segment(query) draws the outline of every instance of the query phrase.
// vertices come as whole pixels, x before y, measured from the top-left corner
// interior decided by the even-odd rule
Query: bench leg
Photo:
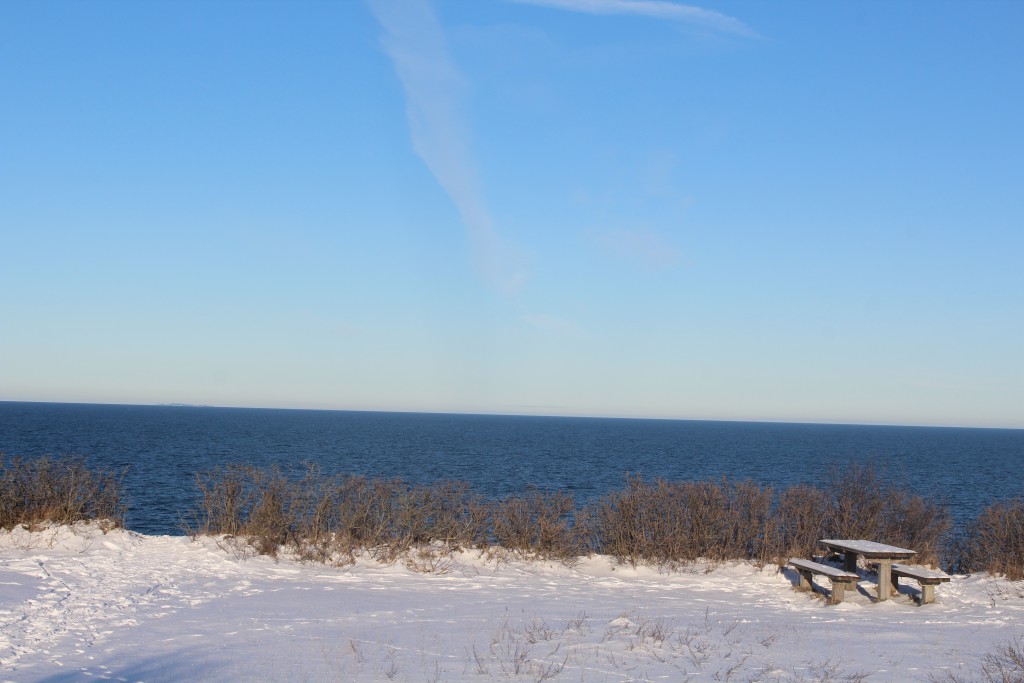
[[[921,584],[921,600],[920,604],[929,604],[934,602],[935,596],[935,585],[925,585]]]
[[[799,578],[800,576],[798,589],[803,591],[812,590],[813,587],[812,582],[812,573],[798,570]]]
[[[843,603],[843,600],[847,583],[845,582],[832,581],[832,588],[828,599],[827,604],[832,605]]]

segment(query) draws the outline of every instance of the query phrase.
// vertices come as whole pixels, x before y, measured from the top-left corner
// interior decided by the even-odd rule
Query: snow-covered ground
[[[430,573],[366,561],[340,568],[238,556],[209,539],[194,543],[183,537],[149,537],[123,531],[104,534],[91,526],[34,533],[0,531],[0,679],[18,681],[74,681],[98,679],[134,681],[465,681],[488,680],[620,681],[667,680],[797,681],[840,680],[901,681],[977,672],[982,656],[1024,633],[1024,585],[984,576],[957,577],[937,589],[937,603],[920,607],[911,600],[912,589],[886,603],[872,603],[868,578],[841,606],[826,606],[820,596],[794,591],[796,576],[744,564],[670,573],[619,566],[606,557],[593,557],[571,568],[557,564],[494,560],[467,552],[439,562]]]

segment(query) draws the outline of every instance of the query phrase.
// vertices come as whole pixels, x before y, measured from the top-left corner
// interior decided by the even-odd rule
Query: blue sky
[[[250,2],[7,2],[0,15],[0,400],[207,404],[249,406],[1024,427],[1024,86],[1023,4],[1018,2],[768,3],[625,0]]]

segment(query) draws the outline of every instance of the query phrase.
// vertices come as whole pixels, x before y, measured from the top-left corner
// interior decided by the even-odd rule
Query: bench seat
[[[814,590],[814,585],[812,579],[813,575],[818,574],[827,576],[832,584],[832,590],[828,597],[828,604],[841,604],[846,588],[854,588],[860,577],[857,574],[838,569],[832,566],[798,558],[792,558],[787,562],[790,566],[794,567],[800,575],[799,589],[804,590]]]
[[[893,564],[891,568],[891,581],[894,588],[898,589],[898,577],[911,578],[917,580],[921,587],[920,605],[934,603],[935,586],[950,581],[950,577],[942,573],[929,570],[924,568],[899,564]]]

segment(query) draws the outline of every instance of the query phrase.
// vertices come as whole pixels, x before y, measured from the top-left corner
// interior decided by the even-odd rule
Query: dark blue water
[[[342,472],[425,482],[447,479],[465,480],[484,495],[500,497],[533,486],[571,490],[579,500],[591,499],[623,485],[625,473],[676,480],[698,480],[725,476],[776,485],[820,482],[831,467],[854,461],[884,464],[889,477],[921,494],[945,501],[957,519],[969,518],[991,501],[1024,494],[1024,430],[498,416],[0,402],[0,451],[9,456],[82,455],[92,464],[115,469],[130,467],[124,486],[131,503],[127,526],[144,533],[180,533],[179,519],[194,503],[194,473],[230,463],[277,466],[298,472],[308,462],[318,463],[326,473]]]

